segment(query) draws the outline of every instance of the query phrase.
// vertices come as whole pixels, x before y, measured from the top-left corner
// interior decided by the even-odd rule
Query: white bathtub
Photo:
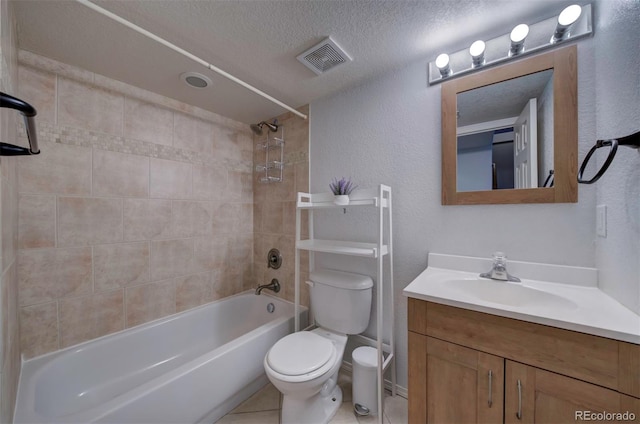
[[[14,423],[183,423],[214,422],[251,395],[267,382],[263,367],[263,358],[270,347],[278,340],[293,330],[293,304],[268,296],[246,292],[176,315],[32,359],[23,363],[15,411]],[[267,311],[270,302],[276,307],[273,313]]]

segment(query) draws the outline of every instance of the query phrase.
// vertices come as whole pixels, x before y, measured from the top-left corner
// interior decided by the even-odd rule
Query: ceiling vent
[[[329,37],[318,44],[297,56],[298,60],[315,73],[319,75],[341,64],[352,61],[352,58],[339,46]]]

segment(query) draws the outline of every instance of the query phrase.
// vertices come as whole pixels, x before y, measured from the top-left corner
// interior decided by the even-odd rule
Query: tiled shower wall
[[[291,301],[294,299],[294,267],[296,215],[296,200],[297,192],[309,192],[309,120],[304,120],[289,112],[277,117],[278,123],[284,126],[284,165],[283,182],[263,184],[254,176],[253,190],[254,194],[254,230],[255,234],[254,251],[254,273],[259,284],[268,284],[272,278],[278,278],[282,288],[279,296]],[[304,282],[308,273],[308,255],[304,251],[301,257],[301,302],[307,306],[309,302],[307,286]],[[283,257],[282,267],[277,270],[267,268],[267,253],[272,248],[277,248]],[[256,165],[264,162],[264,151],[255,149],[254,160]],[[303,235],[307,234],[307,214],[303,212]],[[264,136],[254,136],[254,145],[264,140]],[[309,109],[308,105],[300,108],[301,112],[308,115]]]
[[[20,159],[18,167],[19,206],[18,211],[18,268],[21,342],[22,354],[32,357],[178,312],[253,287],[253,140],[248,126],[182,103],[21,50],[18,80],[20,95],[36,107],[42,155]]]
[[[5,423],[12,422],[20,369],[20,362],[18,312],[18,292],[16,268],[18,191],[16,167],[16,159],[11,157],[1,157],[0,162],[0,235],[1,239],[0,270],[0,422]],[[0,0],[0,91],[16,96],[17,87],[17,46],[15,24],[11,4],[4,0]],[[3,107],[0,111],[0,142],[13,144],[17,143],[16,124],[19,113]]]

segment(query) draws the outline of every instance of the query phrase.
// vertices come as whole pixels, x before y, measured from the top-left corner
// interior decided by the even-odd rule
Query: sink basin
[[[577,305],[569,299],[550,293],[525,286],[519,283],[505,282],[478,278],[476,279],[461,279],[447,280],[442,283],[448,287],[455,290],[467,296],[470,296],[483,301],[516,307],[537,306],[554,307],[566,309],[576,309]]]

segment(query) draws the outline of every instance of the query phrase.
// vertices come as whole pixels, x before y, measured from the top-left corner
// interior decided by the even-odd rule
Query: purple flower
[[[350,179],[346,179],[343,177],[339,180],[335,177],[329,186],[331,191],[334,195],[349,195],[357,186],[352,183]]]

